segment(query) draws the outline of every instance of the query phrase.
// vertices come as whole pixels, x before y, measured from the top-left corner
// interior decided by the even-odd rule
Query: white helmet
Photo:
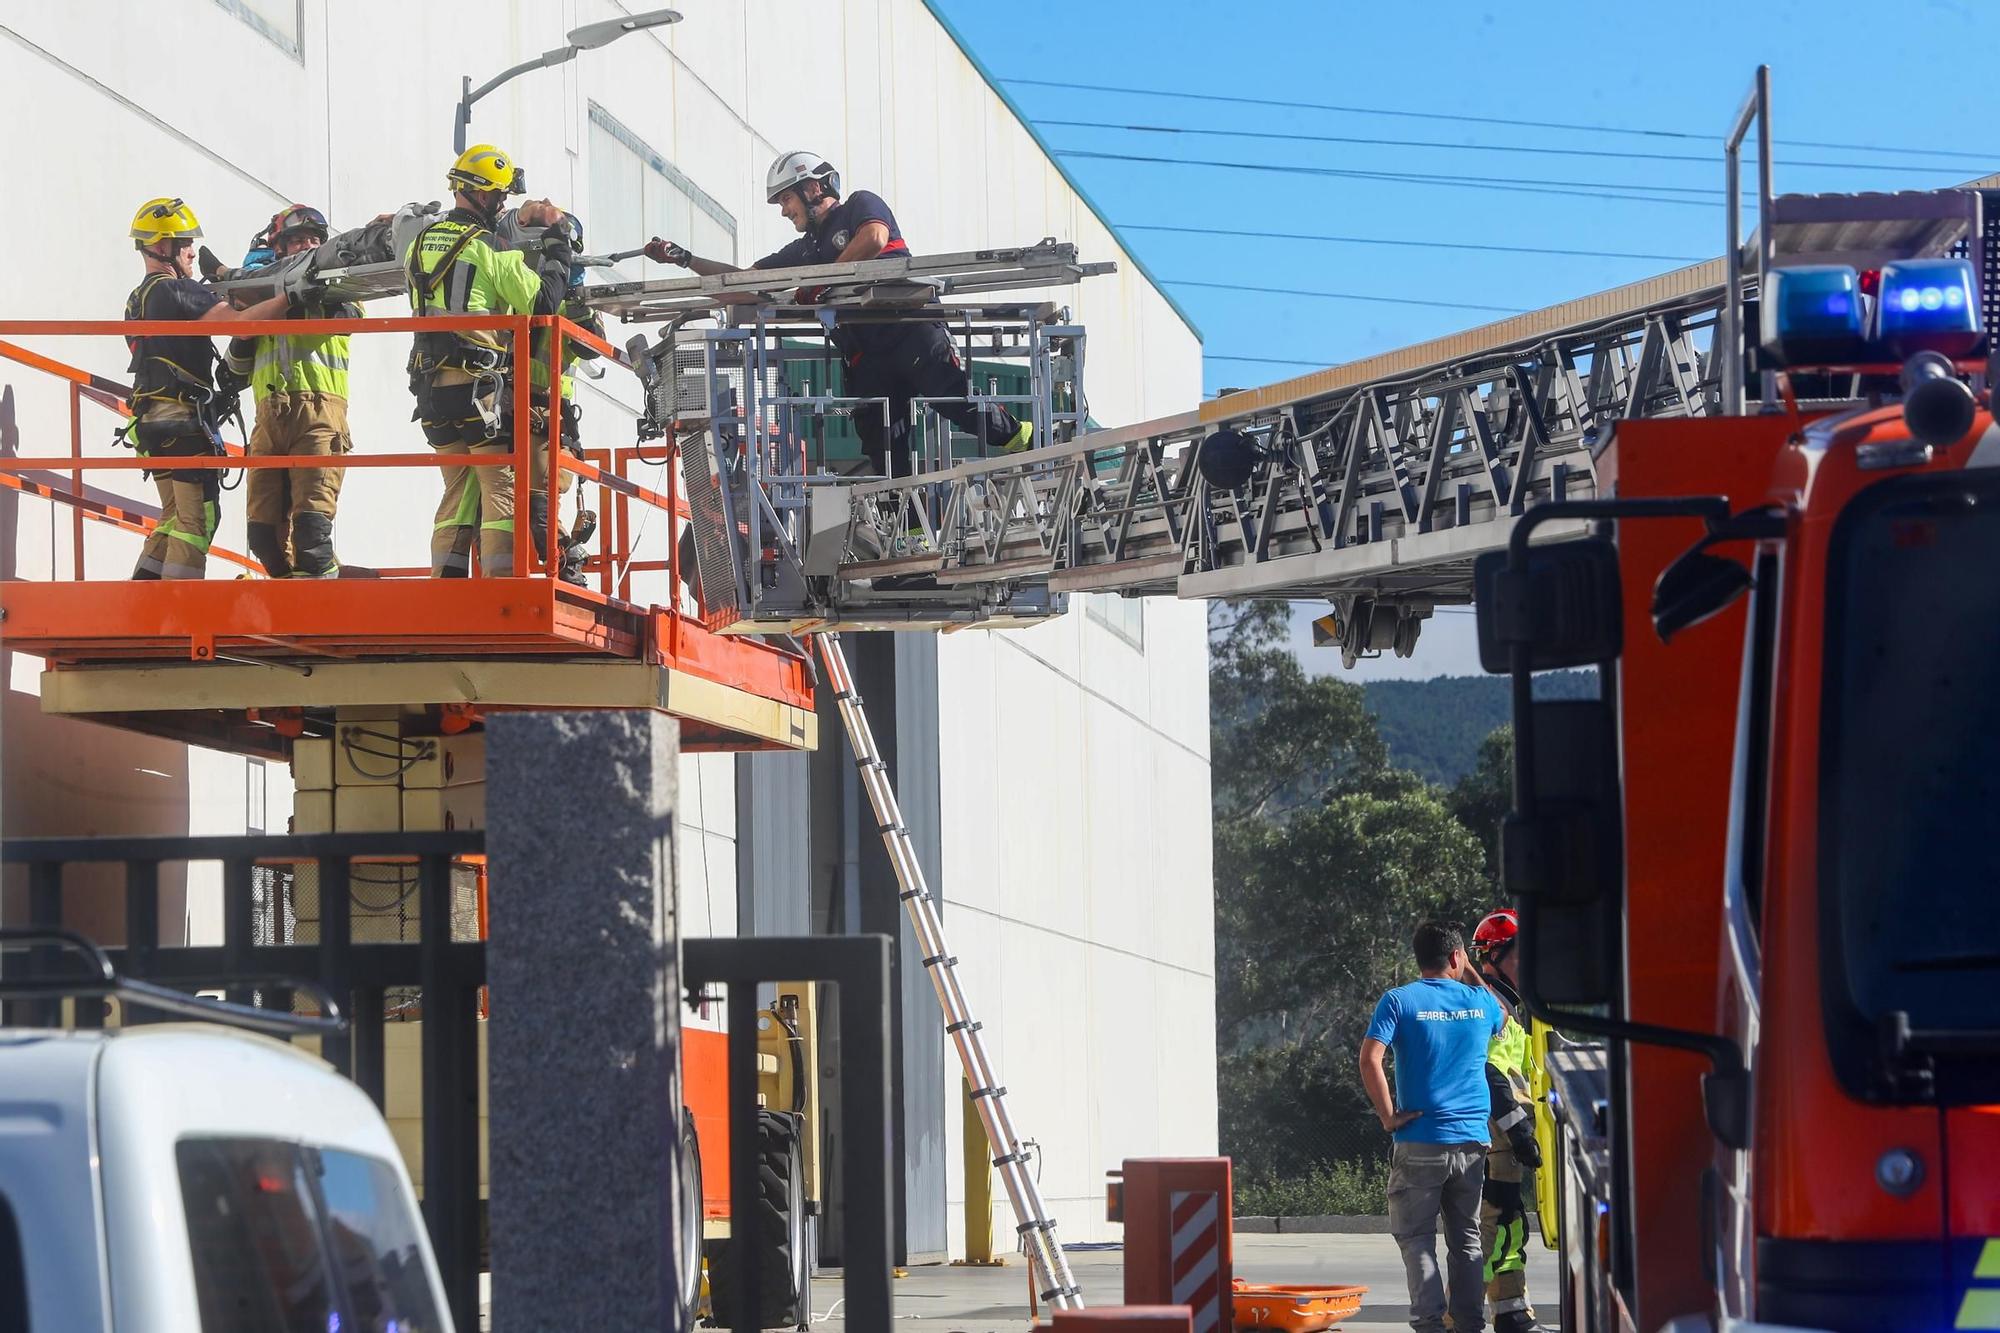
[[[807,180],[817,180],[823,183],[830,194],[837,196],[841,194],[839,175],[836,169],[819,154],[805,150],[793,150],[780,155],[767,171],[767,202],[776,203],[783,193],[800,185]]]

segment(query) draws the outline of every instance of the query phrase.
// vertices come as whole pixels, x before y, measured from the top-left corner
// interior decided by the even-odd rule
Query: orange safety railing
[[[679,493],[676,445],[668,438],[653,452],[636,447],[585,448],[579,458],[561,448],[559,398],[565,344],[572,339],[597,351],[607,362],[632,369],[622,351],[566,319],[552,316],[471,315],[350,319],[294,319],[197,324],[181,321],[0,320],[0,358],[53,376],[66,382],[70,412],[70,454],[0,457],[0,485],[71,507],[74,577],[86,579],[84,526],[87,519],[143,534],[155,530],[159,518],[126,498],[85,486],[90,472],[381,468],[512,467],[517,536],[531,515],[535,448],[547,450],[548,524],[537,556],[535,541],[515,540],[512,569],[480,571],[488,577],[556,577],[561,564],[561,497],[565,472],[601,489],[598,552],[584,561],[585,573],[595,573],[598,596],[629,602],[634,573],[665,572],[677,598],[681,584],[676,522],[668,522],[666,558],[639,561],[634,548],[644,525],[630,519],[634,502],[685,519],[689,510]],[[129,418],[128,387],[15,343],[14,338],[173,336],[241,337],[324,334],[446,333],[475,331],[510,334],[512,449],[507,455],[440,455],[430,452],[249,457],[233,442],[220,455],[191,457],[86,455],[83,439],[83,403],[87,401]],[[546,438],[532,439],[533,390],[526,365],[532,338],[546,333],[545,364],[549,383]],[[627,476],[633,464],[666,465],[667,490],[664,494]],[[262,571],[259,560],[212,545],[208,554],[246,569]],[[377,570],[386,577],[427,577],[428,566]]]

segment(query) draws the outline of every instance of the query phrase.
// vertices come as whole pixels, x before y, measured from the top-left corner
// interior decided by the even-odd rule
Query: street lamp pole
[[[454,132],[454,154],[462,154],[466,148],[472,105],[514,77],[535,69],[558,66],[571,60],[581,51],[601,47],[631,32],[678,22],[682,16],[679,11],[668,8],[582,26],[566,34],[566,45],[546,51],[540,56],[513,66],[474,89],[469,76],[462,77],[461,97],[457,105]]]

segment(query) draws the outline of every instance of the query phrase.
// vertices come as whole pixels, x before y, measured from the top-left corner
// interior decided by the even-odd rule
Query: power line
[[[1010,85],[1051,87],[1079,91],[1093,91],[1142,96],[1413,119],[1708,142],[1718,136],[1694,132],[1419,111],[1262,98],[1050,80],[1017,78],[1000,80]],[[1956,160],[1991,162],[1991,155],[1929,148],[1888,147],[1819,141],[1773,140],[1778,146],[1949,158]]]
[[[1194,159],[1062,149],[1050,150],[1058,157],[1215,168],[1428,185],[1696,207],[1714,207],[1720,200],[1663,197],[1668,193],[1720,196],[1723,191],[1690,187],[1624,185],[1606,189],[1606,183],[1532,180],[1524,178],[1489,178],[1266,164],[1223,160]],[[1625,193],[1638,190],[1660,191],[1656,194]]]
[[[1291,365],[1306,365],[1320,367],[1330,367],[1339,363],[1333,360],[1320,360],[1231,355],[1211,353],[1204,350],[1203,355],[1205,360],[1264,364]]]
[[[1701,257],[1637,252],[1614,252],[1593,250],[1363,237],[1177,226],[1161,224],[1113,224],[1120,231],[1151,231],[1202,235],[1389,246],[1425,249],[1448,249],[1500,253],[1643,260],[1690,263],[1701,261]]]
[[[1208,281],[1161,278],[1160,282],[1168,286],[1195,287],[1240,292],[1298,296],[1446,309],[1468,310],[1511,315],[1525,313],[1520,309],[1454,301],[1434,301],[1425,299],[1221,283]]]
[[[1170,126],[1062,119],[1035,119],[1031,123],[1042,126],[1114,130],[1156,134],[1187,135],[1281,141],[1522,154],[1701,164],[1713,167],[1718,160],[1715,154],[1680,154],[1492,144],[1456,144],[1447,142],[1290,133],[1269,131]],[[1882,170],[1935,173],[1952,170],[1944,166],[1915,166],[1879,163],[1812,161],[1787,161],[1787,168],[1818,168],[1852,170]]]

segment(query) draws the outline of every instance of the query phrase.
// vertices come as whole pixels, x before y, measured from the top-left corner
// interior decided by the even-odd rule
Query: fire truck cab
[[[1978,192],[1772,198],[1766,168],[1754,311],[1733,300],[1715,355],[1748,357],[1724,382],[1719,414],[1683,421],[1619,421],[1600,447],[1600,498],[1532,509],[1477,573],[1482,659],[1514,677],[1516,807],[1503,828],[1503,874],[1522,911],[1524,994],[1537,1018],[1594,1044],[1550,1052],[1564,1328],[1585,1330],[1786,1326],[1830,1330],[2000,1329],[2000,843],[1993,835],[2000,762],[2000,443],[1989,389],[1986,230]],[[1598,700],[1536,701],[1534,672],[1598,665]],[[1593,537],[1541,547],[1533,529],[1560,517],[1598,520]]]

